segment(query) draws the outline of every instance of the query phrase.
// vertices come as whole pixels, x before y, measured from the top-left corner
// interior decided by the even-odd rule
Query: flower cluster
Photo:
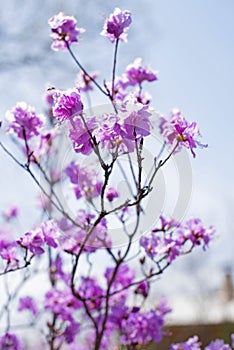
[[[198,338],[198,336],[194,336],[194,337],[188,339],[187,341],[179,343],[173,344],[170,346],[170,350],[201,350],[201,343]],[[220,339],[215,339],[217,340],[211,341],[212,342],[203,349],[206,350],[232,350],[232,346],[231,348],[230,345],[224,343],[224,341]],[[233,335],[230,336],[233,338]]]
[[[198,147],[196,146],[203,147],[208,147],[200,143],[197,138],[201,136],[196,122],[188,123],[182,115],[180,111],[174,109],[169,117],[161,117],[160,126],[160,131],[162,135],[166,140],[169,145],[175,145],[175,142],[178,142],[178,145],[175,151],[179,151],[181,148],[183,146],[190,149],[193,156],[196,157],[194,149]]]
[[[54,105],[52,109],[53,116],[59,120],[61,122],[62,122],[66,120],[70,120],[81,112],[83,108],[83,105],[81,101],[80,92],[78,88],[72,88],[64,91],[58,90],[53,94],[54,101]]]
[[[107,18],[104,24],[103,30],[101,33],[101,35],[107,36],[111,42],[115,42],[116,40],[120,40],[126,42],[127,42],[127,31],[132,21],[131,18],[131,13],[128,11],[122,11],[118,8],[115,8],[114,12]]]
[[[72,141],[75,152],[86,155],[90,154],[95,147],[94,140],[104,149],[107,149],[114,153],[119,151],[124,152],[133,152],[135,149],[135,141],[139,141],[143,137],[150,136],[151,126],[150,118],[152,115],[152,110],[147,106],[141,104],[135,105],[135,109],[132,111],[132,104],[129,103],[124,105],[118,115],[111,114],[105,115],[105,114],[99,117],[87,117],[83,114],[83,118],[79,117],[73,118],[70,124],[70,133],[69,135]]]
[[[73,185],[75,193],[77,199],[84,197],[89,201],[90,201],[94,198],[100,195],[102,187],[102,182],[98,180],[98,175],[95,169],[90,166],[88,170],[87,166],[83,167],[79,166],[79,164],[73,162],[72,161],[66,169],[66,174],[70,179],[70,180]]]
[[[140,58],[136,58],[134,62],[126,67],[126,70],[122,78],[121,83],[122,87],[127,88],[125,87],[131,86],[140,85],[145,81],[152,82],[156,80],[157,80],[157,72],[152,71],[149,67],[143,66],[142,65],[142,59]]]
[[[37,115],[34,108],[28,105],[24,102],[20,102],[14,107],[6,113],[6,118],[9,123],[8,131],[11,133],[15,133],[20,139],[24,139],[28,140],[35,136],[39,135],[41,129],[43,125],[44,117],[41,115]]]
[[[171,311],[168,307],[166,309],[164,301],[162,303],[160,302],[155,310],[151,310],[146,312],[140,312],[138,308],[133,308],[132,310],[126,319],[124,317],[121,323],[122,330],[121,343],[125,345],[143,344],[147,344],[151,341],[154,341],[156,343],[161,341],[162,337],[162,328],[164,324],[164,319],[166,314]]]
[[[23,297],[19,299],[19,304],[18,309],[19,311],[28,310],[35,316],[37,316],[39,312],[38,309],[37,305],[35,301],[32,297],[28,296],[27,297]]]
[[[153,229],[150,236],[145,236],[141,237],[140,244],[144,249],[146,253],[151,259],[166,258],[169,263],[170,263],[176,258],[180,255],[185,253],[195,246],[203,244],[203,250],[207,247],[210,241],[213,237],[215,232],[214,227],[205,228],[202,223],[200,219],[191,219],[182,224],[175,221],[171,221],[167,222],[162,216],[161,218],[162,226],[161,224],[160,228]]]
[[[80,328],[80,323],[75,320],[74,316],[74,312],[80,309],[82,305],[72,294],[70,288],[66,288],[62,290],[58,289],[54,287],[50,291],[46,293],[45,298],[44,305],[46,310],[51,311],[56,315],[57,319],[60,323],[58,327],[59,333],[60,334],[59,338],[65,340],[67,344],[72,344],[75,338],[79,332]]]
[[[52,33],[51,32],[51,37],[53,41],[51,46],[53,50],[57,51],[58,50],[65,50],[67,49],[67,45],[69,45],[73,42],[78,42],[78,36],[85,31],[83,28],[80,28],[76,27],[76,23],[77,23],[76,19],[72,16],[66,16],[61,12],[57,15],[56,15],[49,19],[48,23],[49,23]]]
[[[13,219],[17,218],[19,213],[19,210],[17,206],[13,205],[14,206],[11,206],[5,210],[4,210],[2,214],[5,220],[7,221],[11,221]]]
[[[173,343],[170,347],[170,350],[201,350],[201,344],[197,336],[193,336],[195,337],[190,338],[185,342],[174,344]]]
[[[55,221],[54,220],[50,220],[42,223],[41,226],[29,232],[25,233],[25,235],[21,237],[17,240],[17,242],[22,248],[27,249],[33,254],[31,255],[40,255],[44,253],[45,251],[43,247],[45,243],[47,245],[50,247],[56,248],[57,246],[57,241],[61,234],[59,229]]]
[[[115,101],[120,103],[125,102],[132,100],[132,104],[135,104],[137,102],[145,105],[149,104],[151,99],[151,95],[146,91],[142,91],[142,83],[145,81],[149,82],[153,82],[157,80],[157,72],[153,70],[147,66],[142,65],[142,58],[136,58],[133,63],[128,65],[124,73],[119,77],[115,78],[113,93],[113,98]],[[112,82],[107,82],[106,86],[110,91],[112,87]],[[132,88],[136,86],[136,89],[129,93],[128,88]]]
[[[60,248],[67,252],[71,254],[78,254],[81,248],[85,252],[91,253],[95,252],[98,248],[102,248],[111,247],[111,242],[108,236],[107,223],[106,219],[104,218],[93,228],[93,224],[95,220],[95,215],[89,214],[83,210],[79,210],[77,216],[76,221],[78,226],[71,224],[70,226],[67,220],[63,220],[60,224],[60,228],[65,234],[60,236],[59,241]]]
[[[96,126],[96,118],[94,117],[90,118],[86,118],[85,123],[84,122],[80,117],[75,117],[70,124],[70,129],[69,136],[73,144],[74,151],[77,153],[80,153],[84,155],[88,155],[92,152],[94,145],[93,146],[92,133]]]
[[[5,335],[0,337],[0,345],[1,349],[16,350],[23,350],[23,348],[22,344],[19,340],[15,334],[10,333],[6,333]]]
[[[12,268],[17,267],[19,262],[18,255],[17,243],[14,240],[13,236],[9,230],[5,229],[0,229],[0,256],[7,264],[7,268]]]

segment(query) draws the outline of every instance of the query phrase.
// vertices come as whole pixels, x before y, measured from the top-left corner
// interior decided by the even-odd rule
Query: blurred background
[[[0,24],[0,120],[4,119],[5,112],[19,101],[25,101],[41,113],[45,107],[44,94],[48,85],[65,89],[74,86],[77,69],[68,53],[64,52],[53,52],[50,48],[50,32],[47,22],[51,16],[61,11],[78,19],[78,26],[86,29],[79,44],[74,46],[74,50],[88,71],[98,70],[108,80],[111,75],[111,64],[107,64],[113,54],[113,47],[107,39],[99,35],[102,29],[104,16],[109,14],[117,6],[131,11],[133,20],[129,33],[129,42],[120,46],[118,65],[119,74],[137,57],[143,57],[143,64],[150,64],[152,68],[159,71],[159,81],[146,87],[152,96],[153,106],[159,111],[166,114],[174,107],[178,107],[189,121],[197,121],[203,137],[203,143],[208,143],[209,148],[197,151],[197,158],[191,161],[193,172],[193,182],[192,197],[186,215],[200,217],[206,225],[214,225],[217,229],[217,237],[206,252],[199,250],[189,256],[179,259],[162,277],[155,285],[152,299],[162,293],[168,297],[173,310],[170,319],[170,323],[217,322],[234,319],[232,287],[234,260],[234,225],[233,221],[234,195],[233,179],[234,175],[233,149],[234,145],[234,100],[233,93],[234,71],[234,2],[230,0],[217,1],[209,0],[130,0],[126,1],[86,0],[25,0],[19,4],[17,0],[1,1]],[[31,204],[35,197],[36,192],[31,180],[22,170],[17,167],[0,151],[0,186],[1,190],[0,203],[2,209],[12,203],[20,205],[22,217],[26,217],[22,230],[26,230],[32,217]],[[93,95],[93,104],[97,105],[107,102],[99,95]]]

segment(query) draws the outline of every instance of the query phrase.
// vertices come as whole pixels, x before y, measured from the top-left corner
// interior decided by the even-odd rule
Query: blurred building
[[[165,335],[162,342],[158,344],[150,344],[141,348],[145,350],[169,350],[170,344],[173,343],[182,342],[195,335],[197,335],[204,346],[208,345],[213,340],[219,338],[224,339],[226,343],[230,343],[230,336],[234,331],[234,310],[233,283],[231,270],[227,270],[224,275],[223,279],[223,283],[218,290],[214,290],[212,293],[208,293],[201,298],[187,297],[175,297],[172,301],[173,314],[171,319],[169,319],[167,324],[165,327]]]

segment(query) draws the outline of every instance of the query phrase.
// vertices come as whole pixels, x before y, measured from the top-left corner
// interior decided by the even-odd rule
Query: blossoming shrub
[[[140,58],[129,64],[121,76],[116,76],[118,47],[120,42],[127,42],[129,28],[132,21],[130,12],[117,9],[106,19],[101,34],[109,39],[114,46],[114,59],[111,79],[100,85],[98,73],[87,71],[73,52],[71,45],[79,43],[79,36],[85,31],[77,26],[76,18],[59,13],[49,20],[53,50],[64,50],[70,54],[79,70],[73,87],[66,90],[52,88],[47,91],[48,113],[43,117],[23,101],[7,112],[5,130],[12,135],[22,155],[20,160],[1,142],[1,148],[15,162],[29,174],[41,193],[40,209],[43,215],[40,222],[16,239],[10,230],[18,216],[18,209],[14,206],[2,212],[5,225],[0,231],[1,276],[17,276],[20,285],[13,291],[7,286],[7,297],[0,316],[3,320],[0,341],[1,349],[31,349],[27,333],[20,331],[21,327],[40,330],[36,348],[89,350],[110,349],[135,349],[152,341],[158,343],[164,335],[165,317],[170,311],[165,299],[161,299],[154,305],[146,304],[154,278],[162,273],[179,256],[189,253],[199,245],[205,250],[214,235],[214,227],[204,227],[200,219],[189,219],[183,223],[173,218],[166,218],[162,210],[160,217],[155,217],[155,227],[141,228],[140,223],[145,212],[144,199],[150,196],[160,170],[174,154],[184,148],[190,149],[194,158],[196,147],[204,147],[199,140],[200,135],[196,122],[188,122],[179,111],[172,111],[171,115],[158,117],[151,106],[151,96],[142,88],[145,84],[157,81],[157,72],[142,63]],[[150,138],[157,128],[156,123],[164,141],[160,150],[155,151],[151,169],[144,178],[145,160],[145,140]],[[30,295],[21,292],[21,287],[41,269],[47,277],[46,291],[38,299],[35,294],[32,280]],[[105,95],[112,111],[92,113],[92,105],[85,106],[85,94],[95,91]],[[171,345],[171,349],[200,349],[199,340],[195,337],[184,343]],[[68,141],[72,150],[70,159],[61,156],[64,139]],[[125,238],[125,244],[116,246],[112,231],[113,222],[118,228],[114,233]],[[230,349],[220,340],[216,340],[205,349]],[[13,321],[16,311],[25,315],[23,324],[17,324]],[[118,176],[127,184],[127,191],[121,191],[116,183]]]

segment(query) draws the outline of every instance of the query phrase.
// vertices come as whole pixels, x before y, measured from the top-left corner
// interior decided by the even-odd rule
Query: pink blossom
[[[220,339],[217,339],[213,341],[207,346],[206,346],[204,350],[232,350],[232,349],[229,345],[224,343],[224,341]]]
[[[119,196],[119,194],[116,189],[112,187],[108,187],[106,191],[106,198],[111,202],[116,198],[120,197]]]
[[[145,299],[148,296],[149,290],[150,285],[148,281],[143,281],[138,284],[136,289],[135,290],[135,294],[137,294],[142,295]]]
[[[70,119],[75,116],[82,112],[83,106],[82,102],[81,101],[80,92],[78,88],[72,88],[64,91],[58,90],[53,94],[54,101],[54,105],[52,109],[53,116],[58,119],[62,122],[66,120]]]
[[[82,71],[80,71],[77,76],[76,84],[80,91],[86,92],[89,91],[93,90],[93,82],[90,78],[91,76],[94,81],[97,78],[98,74],[97,72],[91,72],[90,71],[89,76]]]
[[[65,330],[63,335],[64,335],[66,343],[69,344],[70,344],[74,341],[77,334],[79,333],[80,329],[80,324],[72,320],[67,326]]]
[[[212,226],[205,228],[202,223],[200,219],[196,218],[197,219],[191,219],[186,221],[181,227],[183,232],[182,235],[187,239],[189,239],[194,246],[202,244],[204,250],[208,245],[210,241],[211,241],[215,234],[215,228]]]
[[[16,134],[19,138],[28,140],[35,136],[39,135],[40,130],[43,125],[43,119],[42,115],[37,115],[33,107],[29,106],[24,102],[20,102],[14,107],[6,113],[6,119],[8,120],[9,124],[8,132]]]
[[[19,262],[19,260],[17,256],[17,246],[16,242],[12,242],[5,240],[0,240],[0,256],[2,259],[7,261],[8,268],[14,268],[18,266]]]
[[[16,335],[11,333],[6,333],[6,334],[0,337],[0,345],[1,349],[14,350],[23,350],[23,347],[21,343]]]
[[[73,42],[78,42],[78,36],[85,31],[83,28],[80,28],[76,27],[76,23],[77,23],[76,19],[72,16],[65,16],[61,11],[59,14],[54,16],[50,18],[48,22],[51,28],[52,34],[51,32],[51,37],[53,41],[51,47],[52,49],[56,51],[62,49],[60,50],[65,50],[67,49],[67,45],[69,45]]]
[[[78,290],[79,294],[84,298],[90,299],[91,300],[87,300],[87,305],[90,311],[93,310],[100,310],[102,305],[103,298],[96,298],[99,296],[105,295],[103,290],[99,285],[96,279],[95,278],[87,277],[82,277],[81,280],[81,284]]]
[[[166,140],[169,145],[175,145],[176,140],[179,143],[175,151],[178,152],[181,148],[183,146],[190,149],[194,158],[196,156],[194,150],[198,146],[202,148],[207,146],[200,143],[197,139],[200,135],[196,122],[188,123],[182,115],[179,110],[173,110],[169,118],[165,117],[161,117],[160,126],[159,126],[161,134]]]
[[[125,88],[129,86],[141,85],[143,81],[153,82],[153,81],[157,80],[157,73],[146,66],[142,66],[142,60],[141,58],[137,58],[133,63],[128,65],[122,79],[121,85]]]
[[[34,255],[40,255],[44,253],[44,249],[42,247],[44,243],[43,235],[42,234],[40,230],[36,230],[34,231],[25,233],[25,235],[21,237],[17,240],[17,243],[22,247],[27,249]]]
[[[144,249],[146,254],[152,259],[156,258],[158,259],[163,258],[167,258],[167,261],[170,263],[180,255],[186,252],[186,248],[189,243],[190,248],[200,244],[203,245],[203,249],[205,249],[210,241],[214,236],[215,231],[214,227],[210,227],[206,228],[199,219],[193,219],[187,220],[184,224],[180,224],[175,221],[171,220],[167,220],[161,216],[161,226],[154,228],[149,236],[142,236],[140,240],[140,244]]]
[[[152,114],[149,106],[145,106],[141,104],[135,104],[133,109],[133,104],[128,101],[123,105],[119,114],[118,115],[110,114],[105,114],[100,118],[96,120],[97,126],[94,131],[94,135],[96,139],[100,144],[102,148],[107,149],[113,153],[117,151],[122,152],[133,152],[135,149],[135,140],[139,141],[143,137],[150,135],[151,127],[150,118]]]
[[[98,180],[98,174],[95,169],[91,166],[87,167],[82,167],[78,165],[78,163],[71,162],[69,166],[67,167],[65,171],[66,173],[69,177],[71,182],[74,186],[74,189],[76,196],[78,199],[84,196],[89,201],[96,197],[100,195],[102,186],[102,182]]]
[[[94,135],[96,139],[100,144],[103,149],[107,149],[111,152],[116,152],[116,150],[120,150],[124,152],[129,151],[129,152],[134,150],[134,144],[131,140],[127,140],[125,131],[121,124],[120,116],[112,114],[105,114],[101,118],[97,120],[97,127],[94,131]],[[125,138],[122,136],[124,134]]]
[[[61,320],[66,321],[73,321],[73,318],[74,310],[80,309],[82,307],[82,303],[75,298],[72,294],[71,289],[67,287],[62,290],[58,289],[59,288],[54,287],[47,292],[45,296],[44,305],[45,305],[45,309],[49,310],[56,314]]]
[[[53,281],[62,280],[67,284],[69,283],[71,276],[71,274],[69,273],[65,273],[63,269],[63,262],[62,258],[60,254],[58,254],[55,259],[55,260],[51,262],[50,271]]]
[[[35,301],[32,297],[28,296],[27,297],[23,297],[19,299],[19,303],[18,310],[21,311],[26,310],[30,310],[34,316],[37,316],[38,314],[38,310],[37,305]]]
[[[39,161],[41,157],[45,155],[49,156],[53,155],[56,151],[55,143],[55,139],[58,137],[59,133],[60,132],[58,128],[57,129],[53,128],[55,129],[46,130],[44,129],[40,134],[35,145],[33,145],[33,150],[32,161]]]
[[[140,107],[130,113],[129,114],[124,120],[123,127],[126,134],[126,137],[133,140],[141,138],[150,135],[151,125],[149,118],[150,118],[152,114],[150,111],[148,106],[141,105]]]
[[[86,125],[84,125],[83,121],[78,117],[77,117],[72,120],[72,122],[70,126],[70,131],[69,136],[72,141],[74,150],[77,153],[81,153],[85,155],[89,155],[92,152],[93,148],[92,140],[91,139],[91,135],[93,131],[96,126],[96,119],[94,118],[90,118],[86,120]]]
[[[182,350],[180,349],[187,350],[201,350],[200,344],[201,345],[197,336],[195,336],[190,338],[185,342],[173,344],[170,346],[170,350]]]
[[[115,77],[115,80],[113,92],[113,97],[116,102],[120,102],[121,103],[125,99],[128,94],[128,93],[122,83],[122,78],[118,77]],[[105,85],[107,89],[109,92],[112,91],[112,82],[106,82]]]
[[[114,13],[109,16],[106,20],[104,24],[103,30],[100,35],[107,36],[111,42],[115,42],[116,40],[120,40],[126,42],[127,42],[127,31],[132,21],[131,18],[131,13],[128,11],[122,11],[118,8],[115,8]]]
[[[119,268],[116,275],[112,285],[114,289],[120,289],[125,287],[132,283],[135,277],[135,271],[129,268],[130,267],[126,264],[122,264]],[[112,277],[114,272],[114,268],[110,267],[106,269],[105,273],[105,277],[108,283],[109,283]]]
[[[7,222],[8,221],[9,221],[17,217],[19,211],[17,206],[13,205],[14,206],[11,206],[5,210],[3,212],[3,216]]]
[[[93,230],[92,226],[95,219],[95,216],[87,213],[83,210],[79,210],[76,221],[81,227],[81,228],[71,225],[69,227],[68,223],[63,221],[61,224],[61,229],[66,233],[64,236],[60,236],[59,240],[61,249],[69,253],[76,254],[80,251],[80,248],[83,244],[86,239],[86,242],[82,248],[84,252],[93,253],[99,248],[111,247],[111,242],[108,236],[106,219],[104,218],[98,223]],[[89,236],[87,240],[87,235]],[[92,229],[92,232],[89,231]]]
[[[19,260],[17,256],[18,250],[18,246],[16,242],[14,240],[12,232],[10,230],[1,228],[3,229],[0,229],[0,257],[4,260],[6,260],[8,268],[14,268],[18,266]]]
[[[54,220],[49,220],[47,221],[42,223],[40,227],[41,230],[44,238],[44,242],[50,247],[56,248],[58,246],[57,242],[61,234],[60,230],[57,224]]]
[[[156,342],[160,342],[162,338],[162,328],[164,324],[164,318],[161,314],[154,310],[151,310],[144,313],[139,311],[133,312],[130,313],[127,319],[123,319],[121,324],[122,330],[121,343],[125,345],[142,344],[146,344],[152,341]]]

